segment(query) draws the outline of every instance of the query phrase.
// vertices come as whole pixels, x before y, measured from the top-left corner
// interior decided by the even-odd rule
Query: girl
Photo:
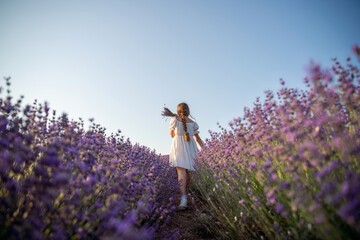
[[[187,196],[188,188],[190,180],[189,170],[195,170],[193,166],[194,158],[198,151],[197,147],[196,142],[203,148],[203,143],[199,135],[199,127],[197,123],[193,121],[189,118],[190,112],[188,105],[185,103],[180,103],[177,107],[177,114],[173,114],[168,108],[164,108],[162,115],[165,116],[172,117],[170,124],[170,134],[172,138],[174,138],[172,142],[169,160],[170,165],[176,167],[180,189],[181,194],[182,194],[180,203],[179,208],[183,209],[187,207]]]

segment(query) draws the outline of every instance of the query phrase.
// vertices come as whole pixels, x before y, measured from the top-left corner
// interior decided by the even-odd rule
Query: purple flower
[[[284,206],[280,203],[279,203],[275,206],[274,210],[278,213],[279,213],[284,210]]]
[[[352,47],[353,52],[356,54],[360,62],[360,48],[357,44],[353,44]]]

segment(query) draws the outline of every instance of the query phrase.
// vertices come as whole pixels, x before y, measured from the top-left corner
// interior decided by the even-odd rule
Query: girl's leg
[[[190,175],[189,170],[186,170],[186,184],[187,182],[186,187],[186,192],[189,192],[190,179]]]
[[[178,176],[178,179],[180,187],[180,191],[182,195],[185,195],[186,193],[186,187],[187,183],[186,174],[186,169],[185,169],[181,167],[176,167]]]

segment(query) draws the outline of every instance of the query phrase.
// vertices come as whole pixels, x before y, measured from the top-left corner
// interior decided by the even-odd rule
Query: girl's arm
[[[175,130],[171,130],[170,133],[170,135],[173,139],[175,136]],[[172,116],[176,118],[178,116],[175,114]]]
[[[203,142],[198,134],[195,134],[194,136],[195,140],[200,146],[202,149],[203,147]]]

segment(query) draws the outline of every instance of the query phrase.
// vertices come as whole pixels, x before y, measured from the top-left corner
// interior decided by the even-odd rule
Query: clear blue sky
[[[360,42],[360,0],[294,1],[283,0],[265,1],[166,0],[160,1],[70,1],[0,0],[0,76],[12,76],[13,96],[25,95],[25,103],[32,103],[35,98],[41,102],[48,101],[51,108],[56,109],[58,113],[65,112],[73,119],[94,117],[96,122],[107,128],[109,133],[119,130],[134,143],[145,145],[163,154],[168,154],[170,150],[169,120],[165,121],[160,115],[164,104],[175,111],[178,103],[184,101],[189,104],[191,112],[200,126],[200,136],[204,139],[209,137],[208,130],[218,131],[217,122],[224,126],[235,117],[242,116],[244,107],[251,107],[257,96],[264,100],[264,90],[275,90],[280,87],[279,78],[283,78],[289,87],[303,87],[304,67],[312,59],[325,66],[330,67],[332,56],[342,60],[351,55],[351,44]]]

